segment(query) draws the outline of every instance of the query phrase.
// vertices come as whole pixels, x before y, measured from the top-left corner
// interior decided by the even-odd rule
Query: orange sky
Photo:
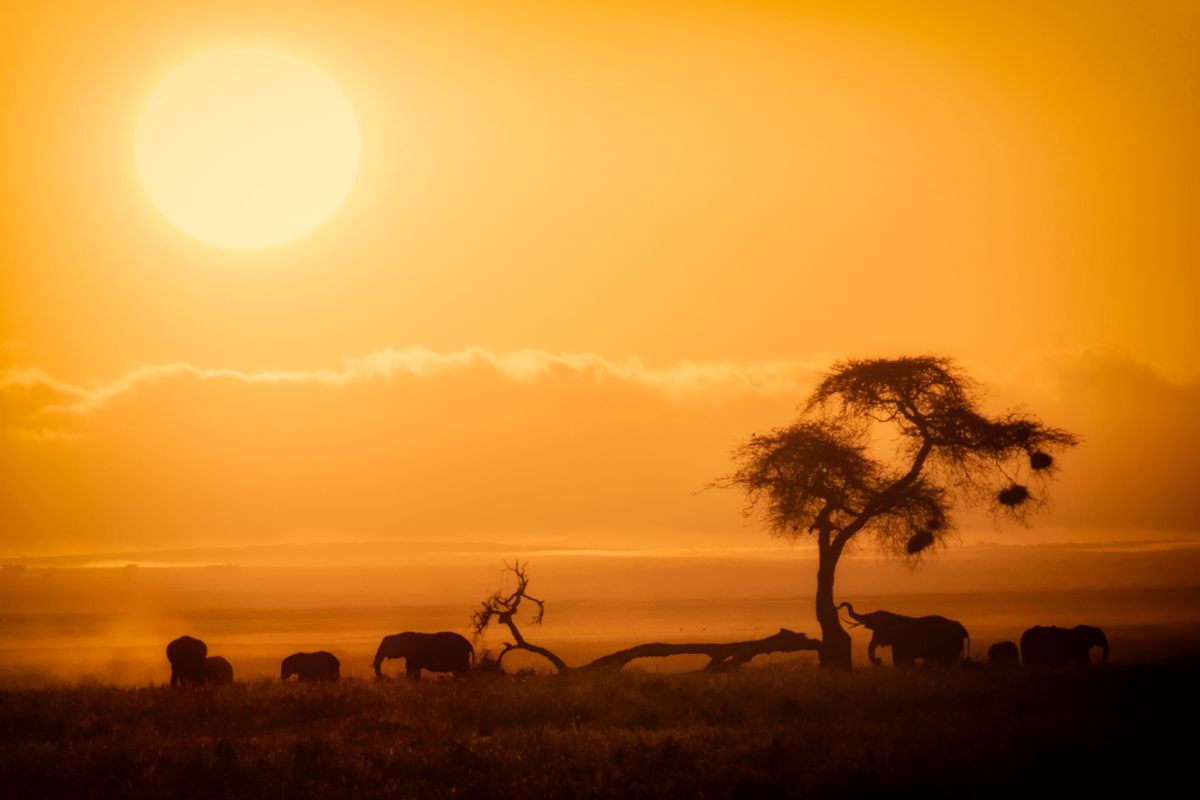
[[[1200,16],[1195,3],[921,4],[790,3],[538,4],[206,3],[6,4],[0,16],[0,558],[287,542],[479,540],[587,545],[727,547],[767,543],[731,492],[696,492],[729,468],[728,451],[749,433],[787,422],[816,372],[836,358],[930,352],[956,357],[987,385],[997,406],[1021,404],[1086,439],[1065,461],[1053,508],[1032,528],[998,534],[987,517],[968,516],[967,537],[1165,539],[1200,531],[1198,255]],[[342,87],[357,115],[363,141],[358,178],[339,212],[306,237],[268,250],[232,253],[181,234],[150,205],[133,165],[133,124],[150,89],[175,65],[206,50],[249,46],[288,52],[320,67]]]

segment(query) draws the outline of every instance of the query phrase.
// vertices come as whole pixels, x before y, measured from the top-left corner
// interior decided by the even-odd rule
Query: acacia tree
[[[743,488],[747,497],[746,514],[761,513],[772,534],[791,540],[815,537],[819,556],[815,612],[822,631],[820,662],[826,667],[850,667],[851,639],[841,625],[834,599],[834,580],[839,559],[847,549],[865,539],[885,553],[917,561],[952,531],[950,515],[954,507],[990,500],[994,510],[1021,518],[1042,502],[1045,480],[1054,470],[1054,452],[1077,445],[1077,437],[1017,411],[991,418],[980,412],[978,388],[951,360],[927,356],[891,359],[851,360],[837,363],[810,395],[798,420],[788,427],[753,436],[734,452],[736,471],[716,482],[719,486]]]

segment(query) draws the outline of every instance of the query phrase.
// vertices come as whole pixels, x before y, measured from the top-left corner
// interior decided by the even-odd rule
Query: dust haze
[[[648,641],[730,641],[769,635],[782,626],[811,632],[815,553],[802,545],[703,550],[564,549],[475,542],[446,545],[385,543],[261,547],[135,553],[143,562],[108,563],[121,553],[8,562],[0,575],[0,681],[13,686],[75,682],[146,684],[166,681],[165,642],[183,633],[199,636],[234,663],[237,679],[277,678],[280,658],[298,650],[328,649],[340,657],[346,676],[368,677],[370,657],[382,636],[402,630],[466,630],[469,614],[501,581],[505,562],[518,557],[529,563],[535,589],[548,602],[545,624],[526,633],[575,664],[630,644]],[[1200,570],[1200,548],[1183,538],[1014,545],[988,541],[985,534],[949,548],[917,570],[867,554],[847,559],[838,580],[838,594],[865,608],[886,608],[910,614],[944,613],[963,620],[971,632],[973,653],[982,654],[991,642],[1016,638],[1033,624],[1094,624],[1109,632],[1115,660],[1141,660],[1190,654],[1200,650],[1200,590],[1192,579]],[[644,669],[675,671],[699,668],[704,658],[681,656],[641,665]],[[544,669],[545,663],[516,652],[511,666]],[[498,633],[476,644],[497,651],[504,638]],[[813,660],[810,654],[766,657],[775,660]],[[194,563],[206,557],[228,559],[218,563]],[[864,651],[865,636],[854,643]]]

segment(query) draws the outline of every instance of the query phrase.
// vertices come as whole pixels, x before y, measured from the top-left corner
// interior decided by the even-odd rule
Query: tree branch
[[[925,439],[915,457],[913,463],[907,473],[879,493],[865,506],[856,519],[842,529],[841,533],[835,538],[834,545],[839,553],[854,535],[861,531],[863,527],[881,512],[885,511],[890,503],[917,480],[933,448],[933,444],[929,439]]]

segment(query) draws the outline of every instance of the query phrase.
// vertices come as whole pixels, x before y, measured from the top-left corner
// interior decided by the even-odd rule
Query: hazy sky
[[[699,490],[727,469],[729,450],[751,432],[787,423],[816,373],[836,358],[932,352],[957,358],[990,389],[997,408],[1020,404],[1086,439],[1065,461],[1053,508],[1018,540],[1079,537],[1158,538],[1200,531],[1200,350],[1199,346],[1200,7],[1193,3],[922,3],[644,3],[278,4],[206,2],[7,4],[0,16],[0,556],[299,541],[443,539],[725,546],[766,539],[742,518],[736,494]],[[265,251],[215,249],[174,229],[148,200],[133,164],[133,128],[148,93],[172,67],[196,54],[235,46],[280,50],[317,65],[344,90],[362,135],[359,174],[342,208],[308,236]],[[972,517],[969,531],[996,538],[990,520]]]

